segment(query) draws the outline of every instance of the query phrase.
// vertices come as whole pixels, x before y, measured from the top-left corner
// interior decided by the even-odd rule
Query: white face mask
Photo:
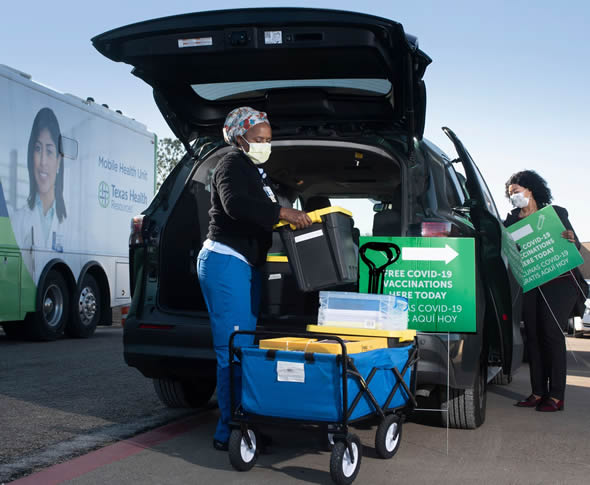
[[[529,198],[524,196],[524,195],[521,191],[510,196],[510,200],[514,207],[519,208],[523,208],[528,206],[529,202]]]
[[[244,152],[252,161],[255,165],[263,164],[269,159],[271,152],[271,143],[250,143],[244,138],[243,138],[249,146],[249,152]]]

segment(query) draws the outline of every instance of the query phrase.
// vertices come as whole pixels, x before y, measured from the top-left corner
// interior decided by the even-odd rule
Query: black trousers
[[[553,280],[524,294],[523,309],[523,317],[526,335],[526,342],[530,371],[530,378],[533,393],[540,396],[549,396],[563,401],[566,385],[566,351],[565,338],[563,332],[567,325],[567,321],[573,309],[579,291],[571,276]]]

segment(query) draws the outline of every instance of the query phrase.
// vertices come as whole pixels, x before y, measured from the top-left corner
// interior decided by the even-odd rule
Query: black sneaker
[[[228,442],[222,442],[218,440],[214,439],[213,442],[213,447],[217,450],[224,451],[228,451]]]

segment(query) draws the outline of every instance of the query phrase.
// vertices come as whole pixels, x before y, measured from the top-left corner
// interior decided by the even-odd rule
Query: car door
[[[488,306],[486,313],[488,320],[493,316],[500,336],[499,356],[505,374],[511,374],[519,366],[522,355],[522,339],[520,335],[520,328],[522,297],[522,290],[510,267],[506,246],[506,239],[502,237],[504,228],[493,199],[485,181],[471,156],[457,136],[448,128],[444,126],[443,130],[453,143],[466,175],[465,185],[470,198],[466,201],[479,241],[479,263],[487,289],[486,300]]]

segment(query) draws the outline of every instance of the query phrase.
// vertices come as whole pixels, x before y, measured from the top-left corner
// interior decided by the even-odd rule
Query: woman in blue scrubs
[[[233,147],[218,163],[212,179],[210,219],[208,234],[198,257],[197,267],[200,285],[209,313],[217,362],[217,395],[221,415],[214,436],[213,444],[216,449],[227,450],[230,432],[229,421],[231,417],[229,355],[228,345],[231,333],[236,330],[255,330],[258,316],[261,283],[260,268],[264,263],[272,242],[272,228],[281,218],[301,229],[312,224],[305,212],[280,206],[270,186],[266,184],[264,171],[261,167],[269,158],[271,151],[272,130],[266,113],[257,111],[249,107],[240,107],[229,113],[225,121],[223,133],[225,141]],[[251,344],[253,340],[251,336],[239,335],[235,343],[239,346]],[[240,391],[239,382],[235,382],[234,387],[238,396]]]

